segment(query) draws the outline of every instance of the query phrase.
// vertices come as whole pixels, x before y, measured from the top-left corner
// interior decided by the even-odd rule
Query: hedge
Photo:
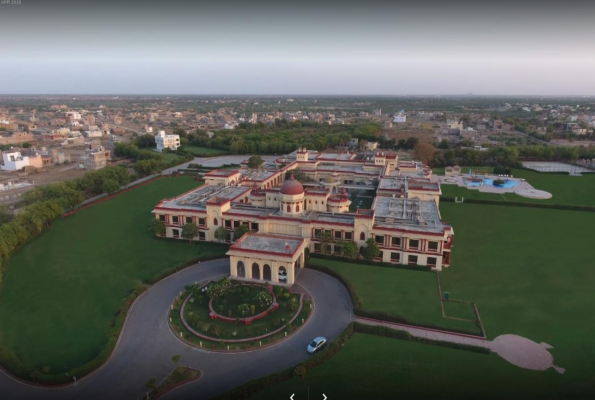
[[[319,258],[317,259],[345,262],[364,265],[369,266],[369,265],[388,268],[410,270],[426,272],[433,272],[431,267],[427,266],[412,265],[404,264],[397,264],[382,262],[373,261],[369,261],[362,259],[352,259],[345,257],[341,257],[333,255],[322,254],[318,253],[311,253],[311,258]]]
[[[354,327],[355,332],[404,340],[439,346],[486,354],[490,354],[491,350],[486,347],[457,343],[429,339],[411,335],[409,332],[392,329],[384,326],[373,326],[355,322]]]
[[[354,307],[353,311],[356,316],[390,322],[405,324],[423,328],[433,329],[469,335],[478,336],[476,332],[453,328],[447,328],[431,324],[423,324],[416,322],[414,322],[404,317],[398,315],[366,310],[362,308],[363,306],[361,298],[358,295],[355,287],[349,280],[339,273],[330,268],[308,262],[307,267],[327,274],[335,278],[345,286],[351,298]],[[482,330],[480,336],[485,336],[485,334]],[[478,327],[481,331],[481,328],[478,323]]]
[[[568,205],[550,204],[528,203],[515,202],[503,201],[485,200],[473,199],[466,199],[463,203],[478,204],[492,205],[505,206],[520,207],[537,208],[548,209],[565,210],[574,211],[591,212],[595,212],[595,206],[576,206]],[[447,202],[455,202],[455,198],[443,197],[440,201]]]
[[[354,331],[354,324],[352,321],[340,335],[336,338],[322,351],[303,362],[296,365],[295,367],[289,368],[280,372],[252,380],[244,384],[234,388],[210,399],[213,400],[226,400],[248,398],[259,392],[277,384],[288,380],[292,378],[294,370],[299,367],[303,367],[307,370],[317,367],[336,355],[349,340],[353,335]]]

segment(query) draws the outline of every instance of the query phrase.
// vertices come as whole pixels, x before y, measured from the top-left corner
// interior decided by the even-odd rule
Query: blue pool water
[[[496,187],[504,188],[508,188],[506,189],[512,188],[517,186],[521,183],[515,180],[508,180],[505,178],[502,179],[506,182],[502,185]],[[486,186],[493,186],[493,179],[488,178],[484,178],[483,181],[483,185]],[[477,187],[481,186],[481,184],[477,182],[467,182],[467,185],[473,187]]]

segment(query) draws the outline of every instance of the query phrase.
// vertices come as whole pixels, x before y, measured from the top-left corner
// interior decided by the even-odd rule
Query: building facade
[[[311,252],[340,255],[345,242],[354,242],[362,254],[369,239],[373,239],[381,251],[376,260],[388,263],[427,266],[437,271],[449,266],[454,233],[452,227],[441,220],[439,210],[440,185],[431,181],[431,170],[418,162],[399,162],[396,155],[377,152],[371,157],[352,153],[322,154],[300,149],[257,172],[242,168],[235,171],[211,171],[205,175],[205,184],[175,198],[162,200],[153,210],[154,216],[165,223],[167,237],[180,238],[183,226],[188,223],[197,224],[199,231],[196,241],[217,241],[215,232],[221,228],[229,233],[225,241],[231,243],[232,232],[243,225],[250,232],[232,245],[229,252],[232,277],[250,280],[268,280],[289,285],[294,283],[296,269],[304,266],[304,252],[306,248]],[[351,200],[347,190],[367,191],[374,199],[370,209],[360,208],[350,212]],[[280,271],[285,273],[286,281],[279,280]],[[302,183],[295,178],[294,173],[299,171]]]

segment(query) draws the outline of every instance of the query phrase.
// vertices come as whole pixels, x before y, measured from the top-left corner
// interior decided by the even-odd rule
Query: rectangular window
[[[344,235],[346,241],[350,241],[353,240],[353,233],[351,232],[345,232]]]
[[[205,226],[205,218],[199,218],[198,221],[199,226]]]
[[[428,257],[427,261],[427,265],[430,266],[436,266],[437,258],[433,257]]]
[[[429,241],[428,244],[428,249],[431,251],[438,251],[438,242]]]
[[[321,251],[321,244],[319,243],[315,243],[314,246],[314,252],[316,253],[320,253]]]
[[[230,228],[232,227],[231,220],[225,220],[225,222],[224,223],[226,228]]]
[[[203,231],[199,231],[198,237],[200,238],[198,239],[203,241],[206,240],[206,233]]]
[[[392,252],[391,253],[391,262],[399,263],[400,261],[400,253]]]
[[[161,222],[166,222],[166,216],[164,215],[159,215],[159,220],[163,221]]]
[[[316,238],[320,238],[322,234],[322,230],[320,229],[315,229],[314,232],[314,237]]]
[[[401,238],[399,237],[392,237],[391,240],[391,245],[394,247],[400,247],[401,245]]]
[[[172,231],[174,239],[175,238],[179,238],[179,231],[178,229],[173,229]]]
[[[240,222],[238,221],[233,221],[233,226],[234,228],[238,228],[240,226]]]
[[[340,231],[335,231],[334,234],[334,238],[339,240],[342,239],[342,232]]]
[[[419,240],[415,240],[411,239],[409,242],[409,248],[412,249],[418,250],[419,248]]]
[[[193,218],[188,216],[185,217],[186,223],[186,224],[191,223],[193,223]]]
[[[419,256],[413,255],[409,255],[408,258],[408,264],[411,265],[417,265],[418,257]]]
[[[384,236],[375,236],[375,240],[377,244],[383,245],[384,243]]]
[[[172,223],[176,225],[179,224],[179,217],[177,216],[172,216]]]
[[[258,231],[259,228],[258,223],[251,223],[251,230],[254,231]]]
[[[334,248],[334,254],[337,255],[341,255],[342,253],[342,246],[338,245],[335,245]]]

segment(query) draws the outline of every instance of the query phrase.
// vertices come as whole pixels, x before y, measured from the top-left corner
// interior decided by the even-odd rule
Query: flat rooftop
[[[247,250],[249,251],[273,253],[281,255],[292,256],[304,241],[304,239],[287,236],[258,233],[251,234],[248,234],[233,244],[230,248],[230,250]]]
[[[214,198],[223,199],[227,199],[231,201],[245,193],[247,194],[251,189],[249,187],[239,186],[204,185],[192,191],[175,198],[165,200],[160,206],[168,208],[189,209],[202,209],[206,210],[206,205],[207,201]]]
[[[376,197],[373,207],[375,212],[375,226],[391,228],[398,227],[405,229],[416,230],[422,232],[443,233],[446,226],[441,221],[437,206],[435,202],[431,200],[426,201],[418,199],[397,198],[385,197]]]

